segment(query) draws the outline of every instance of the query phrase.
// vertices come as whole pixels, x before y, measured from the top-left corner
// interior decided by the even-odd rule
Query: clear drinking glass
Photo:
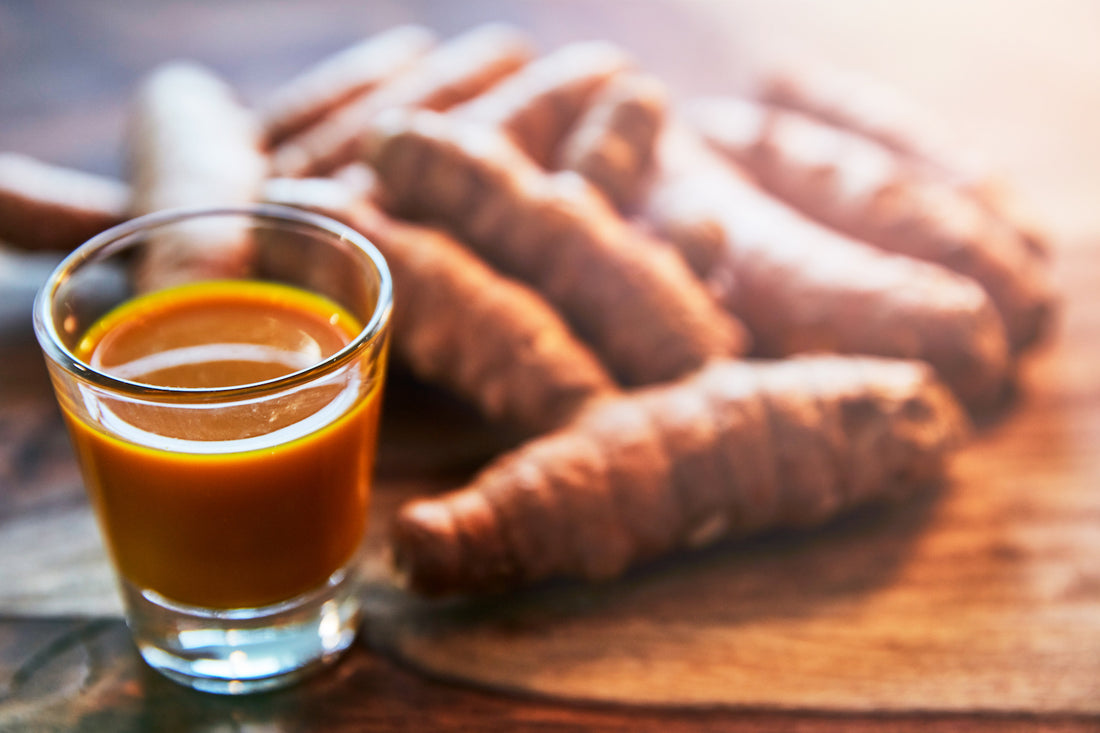
[[[330,219],[285,207],[255,207],[177,211],[138,218],[94,237],[59,264],[37,296],[34,325],[120,587],[130,628],[143,659],[166,676],[198,689],[223,693],[242,693],[282,686],[337,658],[355,638],[362,603],[358,572],[367,520],[392,299],[390,275],[381,254],[360,234]]]

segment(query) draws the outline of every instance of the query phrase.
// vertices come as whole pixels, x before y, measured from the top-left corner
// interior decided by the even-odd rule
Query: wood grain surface
[[[121,174],[120,143],[127,99],[137,78],[164,59],[185,56],[208,62],[252,100],[316,58],[395,22],[423,22],[447,36],[484,20],[508,20],[530,31],[547,49],[573,38],[600,37],[620,41],[683,96],[739,88],[759,69],[789,54],[864,68],[927,105],[1006,173],[1054,236],[1056,277],[1064,297],[1057,331],[1021,368],[1018,393],[1002,414],[991,417],[955,462],[946,481],[919,500],[868,509],[811,534],[769,536],[663,561],[603,587],[559,585],[480,602],[426,603],[392,588],[383,551],[388,516],[404,497],[452,487],[515,438],[483,425],[463,407],[397,373],[388,397],[371,544],[369,613],[362,642],[338,668],[295,689],[247,700],[224,700],[182,690],[145,669],[128,642],[105,558],[29,326],[30,297],[53,260],[0,251],[0,730],[303,729],[350,730],[1100,730],[1100,308],[1100,49],[1100,10],[1092,2],[775,2],[381,2],[370,6],[325,0],[314,3],[141,3],[131,0],[103,8],[64,2],[0,2],[0,147],[103,173]]]

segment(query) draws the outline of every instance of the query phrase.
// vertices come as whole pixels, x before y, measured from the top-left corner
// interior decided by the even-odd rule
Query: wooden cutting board
[[[424,602],[394,587],[384,549],[387,525],[397,505],[411,495],[439,491],[459,483],[487,456],[509,444],[509,436],[492,432],[451,401],[395,378],[388,403],[368,562],[368,643],[425,673],[511,692],[561,699],[661,706],[748,707],[833,711],[985,711],[1100,714],[1100,379],[1100,242],[1092,241],[1059,252],[1059,273],[1067,296],[1059,334],[1024,364],[1020,393],[1006,411],[980,427],[972,444],[957,457],[947,481],[914,500],[866,509],[810,534],[773,535],[665,560],[611,584],[594,587],[565,584],[479,601]],[[34,343],[8,338],[0,365],[0,612],[37,616],[119,614],[111,576]]]

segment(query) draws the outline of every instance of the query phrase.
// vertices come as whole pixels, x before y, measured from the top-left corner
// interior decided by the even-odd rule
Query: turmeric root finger
[[[376,126],[374,144],[366,153],[376,172],[386,203],[400,214],[442,223],[496,267],[537,287],[621,380],[632,385],[671,379],[701,365],[709,357],[737,354],[745,347],[741,327],[718,307],[674,252],[650,242],[624,222],[597,193],[575,175],[547,175],[496,128],[423,111],[388,115]]]
[[[664,85],[654,77],[640,74],[621,74],[600,90],[562,145],[556,163],[556,168],[577,171],[606,194],[620,211],[629,212],[633,209],[645,185],[651,166],[655,144],[666,113],[666,91]]]
[[[528,62],[534,54],[526,37],[512,28],[495,24],[481,26],[441,44],[401,73],[294,136],[287,139],[272,152],[272,168],[276,175],[297,177],[326,174],[357,159],[365,131],[376,113],[392,107],[416,107],[435,110],[445,110],[475,96]]]
[[[386,257],[399,297],[395,299],[393,318],[394,350],[422,380],[443,386],[476,406],[489,419],[506,422],[529,434],[539,434],[564,423],[584,404],[599,396],[616,392],[618,388],[592,353],[578,341],[558,315],[539,295],[520,283],[499,275],[443,231],[395,220],[362,199],[349,198],[342,185],[326,179],[283,179],[268,183],[268,200],[313,209],[337,218],[367,236]]]
[[[766,529],[818,525],[860,504],[919,488],[939,474],[946,458],[968,430],[965,415],[926,365],[910,361],[823,356],[797,358],[784,363],[717,361],[681,380],[593,404],[568,426],[531,441],[496,459],[464,487],[452,493],[411,501],[397,514],[392,535],[396,568],[414,591],[434,595],[496,591],[562,577],[595,581],[615,577],[629,567],[680,548],[725,537],[743,537]],[[835,415],[836,436],[820,431],[820,415]],[[809,467],[800,467],[796,453],[805,449],[820,457]],[[858,471],[865,482],[857,493],[842,484]],[[461,533],[455,528],[476,526],[478,530]]]
[[[128,187],[120,181],[75,170],[52,165],[16,153],[0,153],[0,241],[19,249],[69,251],[100,232],[122,221],[126,216],[130,195]]]
[[[816,64],[812,66],[782,68],[763,78],[754,95],[765,103],[806,114],[838,127],[854,131],[879,143],[919,164],[935,170],[958,183],[984,178],[984,166],[966,155],[952,144],[943,124],[926,110],[894,89],[861,74]]]
[[[618,391],[613,381],[589,349],[579,342],[554,310],[531,289],[496,273],[444,232],[396,221],[375,210],[362,210],[348,221],[379,243],[392,267],[396,283],[404,282],[404,307],[393,314],[398,348],[405,361],[423,378],[442,384],[477,404],[490,419],[506,421],[533,435],[563,424],[584,404],[599,395]]]
[[[266,157],[260,152],[259,125],[222,80],[201,66],[182,61],[160,67],[144,80],[136,96],[130,122],[127,151],[132,191],[131,213],[142,214],[178,207],[208,205],[227,206],[257,201],[266,171]],[[224,277],[240,275],[250,266],[251,246],[241,231],[204,231],[193,236],[179,237],[149,250],[138,270],[139,289],[146,289],[186,281],[198,273]]]
[[[985,288],[1002,317],[1012,346],[1018,351],[1036,339],[1048,325],[1053,298],[1045,263],[1036,260],[1017,231],[989,213],[973,196],[920,173],[888,149],[863,136],[828,125],[801,114],[731,97],[698,100],[685,110],[691,122],[711,144],[740,164],[764,187],[808,215],[844,233],[886,250],[933,262],[973,278]]]
[[[613,44],[601,40],[568,44],[535,60],[483,93],[451,110],[452,114],[504,129],[519,147],[543,167],[550,167],[555,150],[591,95],[632,63],[626,52]]]
[[[965,190],[993,215],[1014,229],[1035,256],[1046,259],[1049,255],[1047,236],[1005,191],[1003,185],[986,164],[951,140],[943,124],[925,109],[891,88],[859,74],[816,64],[812,67],[790,68],[777,71],[763,80],[756,94],[764,102],[805,114],[872,139],[905,158],[908,163],[952,186]]]
[[[422,56],[435,42],[435,35],[421,26],[404,25],[381,32],[323,59],[277,88],[260,107],[259,113],[266,147],[270,147],[309,126],[351,100],[370,91],[399,73]]]
[[[645,200],[646,214],[659,232],[677,245],[709,281],[722,302],[749,326],[759,356],[781,356],[813,350],[921,359],[931,363],[962,400],[979,410],[1001,398],[1009,370],[1008,348],[1001,319],[983,289],[974,281],[933,264],[885,253],[816,224],[756,187],[745,175],[709,150],[689,131],[679,128],[664,133],[658,150],[659,170]]]

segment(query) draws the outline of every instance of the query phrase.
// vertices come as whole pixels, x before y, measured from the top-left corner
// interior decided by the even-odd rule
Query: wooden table
[[[673,86],[679,96],[735,89],[763,66],[791,52],[867,69],[930,106],[1006,171],[1055,236],[1058,278],[1065,296],[1058,334],[1022,365],[1020,397],[960,459],[955,482],[994,485],[1020,473],[1044,477],[1043,492],[1074,491],[1100,484],[1100,463],[1093,456],[1100,439],[1100,156],[1100,16],[1089,0],[1057,2],[778,2],[493,2],[264,3],[118,2],[107,8],[68,2],[20,3],[0,1],[0,147],[101,173],[121,174],[120,146],[126,102],[135,81],[158,62],[183,56],[200,59],[228,77],[247,98],[257,98],[309,62],[376,30],[401,22],[423,22],[447,36],[484,20],[507,20],[529,30],[547,48],[575,38],[601,37],[619,41]],[[294,689],[247,699],[218,698],[180,689],[142,666],[104,589],[104,562],[91,530],[78,476],[29,326],[29,300],[53,259],[0,250],[0,594],[0,730],[476,730],[722,731],[1099,730],[1100,715],[1034,709],[852,710],[826,708],[628,706],[589,702],[581,704],[491,690],[425,675],[369,643],[358,644],[338,667]],[[388,417],[378,484],[384,497],[455,484],[510,438],[483,427],[459,406],[445,403],[437,423]],[[398,377],[390,407],[411,415],[438,398]],[[1093,585],[1084,590],[1095,598],[1100,582],[1099,555],[1071,559]]]

